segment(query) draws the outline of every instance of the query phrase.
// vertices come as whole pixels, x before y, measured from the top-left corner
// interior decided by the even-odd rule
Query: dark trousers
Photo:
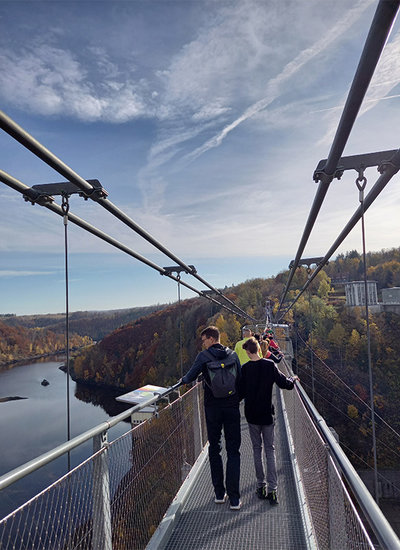
[[[205,413],[209,444],[209,457],[212,481],[217,498],[222,498],[226,491],[231,502],[236,505],[239,500],[240,494],[239,490],[240,470],[240,453],[241,435],[239,406],[228,407],[212,406],[205,406]],[[225,484],[221,453],[222,445],[222,429],[224,430],[225,442],[227,457]]]

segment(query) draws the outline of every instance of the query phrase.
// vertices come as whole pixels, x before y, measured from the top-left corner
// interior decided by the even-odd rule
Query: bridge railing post
[[[108,440],[107,431],[93,437],[93,448],[94,454],[102,450],[94,460],[93,469],[93,525],[92,546],[93,550],[112,550],[111,504],[110,499],[110,480],[108,462],[108,451],[107,453]]]
[[[200,389],[198,384],[194,390],[194,404],[193,408],[194,436],[194,443],[195,457],[197,458],[200,454],[203,448],[204,444],[202,434],[201,406],[200,399]]]

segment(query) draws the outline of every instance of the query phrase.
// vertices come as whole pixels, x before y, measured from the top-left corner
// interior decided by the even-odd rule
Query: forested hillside
[[[355,250],[345,255],[341,255],[321,272],[312,285],[311,294],[307,291],[302,295],[287,316],[287,320],[292,323],[292,338],[296,351],[297,369],[303,385],[311,397],[314,389],[314,403],[327,421],[339,434],[341,443],[356,466],[362,468],[373,465],[371,424],[367,330],[365,308],[347,308],[344,301],[335,299],[335,295],[344,293],[342,284],[331,284],[331,280],[361,280],[363,271],[362,258]],[[369,314],[371,360],[376,426],[378,463],[380,468],[400,468],[400,438],[395,434],[400,432],[400,421],[396,406],[400,401],[400,316],[391,312]],[[367,267],[368,279],[377,281],[379,289],[400,285],[400,249],[367,254]],[[300,268],[303,273],[303,284],[307,278],[305,270]],[[293,289],[289,294],[292,299],[297,291]]]
[[[78,380],[127,389],[135,388],[147,383],[161,385],[172,384],[180,377],[179,327],[179,314],[178,305],[173,305],[165,309],[154,313],[118,329],[104,338],[99,344],[86,351],[74,360],[73,368],[74,376]],[[210,305],[203,299],[193,299],[181,302],[182,328],[182,359],[185,367],[196,352],[198,342],[196,337],[197,333],[196,327],[206,325],[210,312]],[[232,324],[236,326],[236,334],[239,334],[240,326],[237,321]]]
[[[69,313],[69,329],[73,332],[81,336],[88,336],[93,340],[98,341],[117,328],[141,317],[164,308],[166,304],[106,311],[81,311]],[[57,334],[65,333],[65,314],[58,314],[36,315],[15,316],[17,315],[0,315],[0,321],[9,326],[15,327],[36,328],[46,328]]]
[[[291,327],[295,351],[295,361],[302,383],[311,396],[313,386],[316,406],[340,435],[341,442],[357,465],[364,467],[372,461],[371,427],[369,407],[369,388],[365,309],[345,307],[343,280],[361,280],[363,268],[361,256],[354,250],[330,262],[318,275],[310,286],[286,315],[286,321]],[[87,383],[105,384],[128,391],[147,383],[170,386],[180,378],[179,330],[179,307],[174,305],[120,328],[83,353],[74,363],[75,377]],[[376,412],[385,420],[377,424],[377,434],[381,441],[379,448],[380,467],[400,466],[400,443],[392,430],[400,431],[400,423],[396,409],[400,398],[400,316],[392,313],[370,314],[372,364]],[[199,298],[182,302],[182,353],[183,373],[187,370],[200,348],[199,332],[208,324],[216,324],[222,331],[222,343],[232,346],[240,337],[240,328],[244,321]],[[254,279],[225,290],[228,297],[255,318],[263,320],[266,300],[270,300],[276,308],[288,277],[288,271],[268,279]],[[368,254],[368,277],[378,282],[379,288],[400,285],[400,249]],[[295,297],[307,280],[307,271],[299,267],[293,280],[288,302]],[[311,346],[315,352],[311,361]],[[386,427],[384,422],[391,425],[392,429]],[[313,371],[314,385],[312,379],[311,364]]]
[[[104,384],[129,390],[147,383],[159,385],[169,385],[175,383],[180,377],[181,359],[179,347],[179,335],[180,315],[182,315],[182,366],[185,373],[200,348],[198,334],[210,323],[217,325],[221,331],[221,342],[232,347],[240,337],[240,330],[244,321],[200,297],[181,302],[181,314],[177,303],[163,310],[142,318],[119,329],[106,337],[97,345],[86,351],[79,357],[75,359],[73,368],[76,379],[86,382]],[[225,291],[227,297],[253,316],[261,319],[264,315],[265,303],[271,294],[279,295],[284,286],[272,278],[267,280],[261,279],[252,280]]]
[[[22,360],[28,360],[40,356],[63,352],[66,346],[65,336],[66,326],[65,314],[48,314],[46,315],[28,315],[24,316],[8,315],[0,315],[0,367],[13,364]],[[81,311],[70,313],[69,323],[70,343],[71,350],[88,346],[99,340],[119,327],[167,306],[159,305],[108,311]]]
[[[0,321],[0,368],[13,363],[35,357],[63,352],[65,349],[65,338],[63,334],[57,334],[48,329],[39,328],[11,327],[6,325]],[[86,336],[82,336],[72,333],[70,336],[70,349],[77,349],[92,343],[91,337]]]
[[[290,328],[295,351],[295,365],[303,385],[328,423],[339,433],[341,442],[356,465],[363,467],[372,463],[371,423],[365,308],[349,308],[345,305],[343,280],[361,280],[363,271],[362,257],[354,250],[330,262],[284,317]],[[139,309],[119,312],[100,312],[90,318],[83,311],[74,315],[71,327],[79,327],[79,335],[72,331],[71,346],[81,346],[90,342],[90,337],[103,335],[112,324],[118,328],[105,335],[97,344],[86,348],[74,361],[72,367],[74,378],[84,383],[106,386],[128,391],[148,383],[165,386],[175,383],[189,367],[200,348],[199,332],[210,323],[220,327],[222,343],[232,347],[240,337],[240,330],[245,321],[202,298],[194,298],[168,307],[154,306],[159,310],[124,324],[120,321],[126,316],[139,314]],[[370,314],[371,352],[375,409],[381,420],[377,417],[378,456],[381,467],[400,467],[399,418],[396,405],[400,402],[400,316],[390,312]],[[0,325],[0,362],[5,362],[40,354],[56,352],[64,348],[64,328],[57,333],[49,329],[65,322],[52,316],[24,318],[24,323],[34,328]],[[224,290],[225,295],[253,317],[262,321],[265,316],[265,304],[267,300],[276,308],[288,277],[286,271],[267,279],[254,279]],[[377,281],[379,289],[400,285],[400,249],[369,253],[367,259],[368,279]],[[296,296],[307,280],[307,270],[298,267],[288,294],[288,304]],[[182,356],[180,355],[179,336],[180,316],[182,320]],[[9,325],[19,318],[7,318]],[[35,326],[40,322],[45,329]]]
[[[384,250],[380,252],[371,252],[367,253],[367,271],[368,279],[377,282],[378,289],[394,287],[400,286],[400,248]],[[339,254],[335,261],[329,263],[324,269],[328,276],[333,279],[344,278],[349,281],[362,280],[364,269],[362,257],[357,251],[354,250],[345,254]]]

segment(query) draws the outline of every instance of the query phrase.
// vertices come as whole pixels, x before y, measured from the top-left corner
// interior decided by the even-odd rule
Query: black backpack
[[[225,398],[234,395],[236,392],[236,382],[238,371],[236,355],[232,350],[228,349],[227,351],[228,355],[224,358],[220,359],[215,358],[211,353],[206,350],[204,352],[210,360],[206,365],[210,381],[210,384],[204,380],[212,392],[213,396],[217,398]]]

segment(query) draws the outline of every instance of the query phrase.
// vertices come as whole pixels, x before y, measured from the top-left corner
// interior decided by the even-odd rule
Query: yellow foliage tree
[[[359,418],[358,417],[358,410],[354,405],[350,404],[349,406],[348,404],[347,410],[348,416],[353,419]]]

